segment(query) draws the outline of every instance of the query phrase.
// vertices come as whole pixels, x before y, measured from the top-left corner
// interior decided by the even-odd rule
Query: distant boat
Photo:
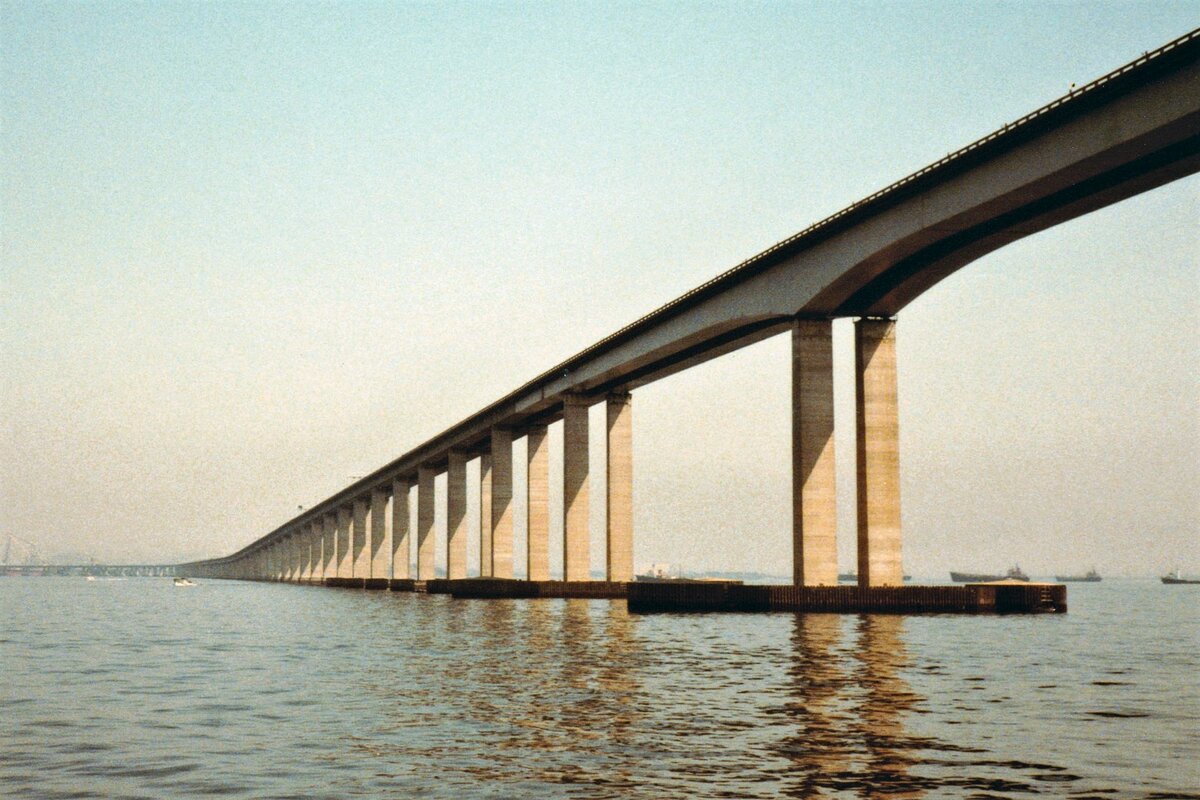
[[[1002,575],[979,573],[950,572],[950,577],[953,582],[964,583],[978,583],[991,582],[1009,579],[1009,580],[1028,581],[1030,577],[1021,571],[1019,565],[1015,565]]]
[[[1175,584],[1200,584],[1200,579],[1187,579],[1183,578],[1179,570],[1176,569],[1167,575],[1161,577],[1161,582],[1168,585]]]
[[[1066,576],[1056,575],[1055,580],[1059,582],[1099,582],[1103,579],[1094,567],[1085,574],[1081,576],[1077,575],[1070,575]]]
[[[179,587],[187,587],[196,586],[197,584],[185,577],[175,577],[173,580],[173,585]]]

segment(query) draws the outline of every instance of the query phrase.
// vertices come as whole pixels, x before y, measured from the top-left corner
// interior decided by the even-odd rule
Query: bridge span
[[[228,578],[384,585],[434,578],[434,487],[437,474],[447,472],[447,578],[467,578],[466,538],[480,536],[480,578],[511,578],[518,555],[531,582],[549,580],[549,471],[547,425],[563,420],[563,497],[563,580],[589,581],[589,482],[593,468],[607,474],[606,581],[621,582],[633,579],[632,392],[641,386],[779,333],[792,331],[794,584],[817,587],[837,584],[833,393],[832,320],[854,317],[858,515],[858,581],[862,588],[902,585],[895,317],[907,304],[953,271],[1008,243],[1200,170],[1200,35],[1197,29],[1084,86],[786,239],[594,344],[227,557],[179,565],[180,574]],[[513,553],[513,440],[528,437],[528,552]],[[600,465],[588,464],[588,408],[600,402],[606,408],[607,456]],[[479,493],[480,530],[467,530],[467,492]],[[466,463],[480,458],[480,481],[468,487]],[[410,576],[410,537],[416,537],[416,572]],[[416,532],[410,532],[410,501],[417,506]]]

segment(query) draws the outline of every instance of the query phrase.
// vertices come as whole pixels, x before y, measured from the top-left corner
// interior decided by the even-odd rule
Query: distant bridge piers
[[[550,500],[549,423],[562,419],[564,464],[560,475],[563,491],[563,581],[590,581],[590,536],[588,420],[595,398],[570,394],[549,412],[523,426],[494,426],[479,449],[453,449],[416,467],[416,472],[384,480],[232,557],[186,566],[187,571],[201,576],[316,584],[381,586],[385,582],[410,579],[410,502],[415,493],[416,518],[415,577],[422,581],[435,580],[435,556],[442,555],[450,580],[467,578],[467,539],[477,536],[479,555],[478,577],[513,578],[515,557],[522,557],[527,580],[550,581]],[[606,471],[605,576],[609,583],[633,579],[633,513],[632,395],[626,391],[603,395],[607,453],[601,468]],[[513,553],[513,442],[522,436],[527,439],[526,552]],[[435,554],[435,508],[437,504],[437,477],[446,475],[445,498],[447,515],[444,553]],[[473,491],[479,496],[479,524],[473,527],[467,516],[467,497]],[[468,481],[467,463],[479,459],[478,481]]]

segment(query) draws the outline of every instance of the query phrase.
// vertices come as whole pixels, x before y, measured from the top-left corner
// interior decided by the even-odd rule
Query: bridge
[[[606,479],[605,584],[629,582],[633,577],[632,392],[646,384],[788,330],[792,339],[793,584],[800,588],[837,584],[832,321],[854,319],[854,384],[856,388],[857,574],[861,590],[902,586],[896,343],[896,317],[906,305],[953,271],[1008,243],[1196,172],[1200,167],[1200,33],[1197,29],[1057,99],[754,256],[598,342],[227,557],[180,565],[180,572],[194,576],[401,588],[434,580],[435,477],[447,473],[446,577],[452,582],[467,579],[467,537],[480,537],[480,579],[511,579],[519,556],[529,583],[549,581],[549,486],[552,479],[563,486],[563,584],[589,583],[589,488],[592,471],[603,471]],[[513,441],[527,438],[527,545],[525,553],[513,553]],[[588,463],[588,410],[598,403],[606,408],[606,457],[601,464]],[[549,475],[548,424],[563,421],[563,472]],[[480,529],[468,530],[467,493],[479,494]],[[479,480],[468,485],[466,463],[479,459]],[[410,532],[410,503],[416,504],[416,530]],[[416,568],[410,575],[410,554],[415,536]]]
[[[153,564],[120,564],[116,565],[91,563],[87,564],[29,564],[0,564],[0,576],[11,577],[44,577],[77,576],[100,577],[174,577],[180,568],[175,565]]]

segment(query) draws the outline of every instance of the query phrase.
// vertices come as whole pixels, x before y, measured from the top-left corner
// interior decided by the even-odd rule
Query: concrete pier
[[[899,448],[895,321],[883,319],[860,319],[855,325],[857,429],[858,576],[859,586],[902,586]]]
[[[798,586],[837,585],[837,504],[834,441],[834,421],[832,323],[828,320],[796,320],[792,330],[792,458],[793,546],[793,583]]]
[[[376,488],[371,493],[369,533],[370,537],[369,552],[369,570],[365,577],[372,580],[387,579],[391,578],[391,534],[388,513],[389,491],[383,488]]]
[[[493,428],[490,433],[491,443],[491,509],[490,518],[492,526],[491,539],[491,576],[502,578],[511,578],[513,574],[513,485],[512,432],[504,428]]]
[[[490,452],[480,455],[479,499],[479,573],[480,577],[491,577],[493,570],[492,566],[494,553],[492,542],[493,531],[492,514],[492,465]]]
[[[588,403],[584,398],[572,395],[565,398],[563,410],[563,572],[565,581],[587,581],[590,577],[589,455],[588,448]]]
[[[297,583],[301,582],[301,576],[304,554],[302,545],[304,545],[304,537],[301,531],[296,531],[289,538],[289,569],[287,578],[288,582]]]
[[[410,482],[402,477],[392,481],[392,572],[390,577],[394,580],[401,580],[410,578],[410,509],[409,504]]]
[[[335,578],[348,578],[353,577],[351,543],[353,524],[351,509],[343,507],[337,510],[336,522],[337,530],[337,564]]]
[[[451,579],[466,578],[467,537],[466,502],[466,454],[460,451],[451,451],[448,458],[447,483],[447,576]]]
[[[367,500],[363,498],[354,499],[351,509],[352,516],[351,561],[351,570],[350,577],[360,579],[369,578],[370,570],[370,551],[368,545],[368,520],[369,508]]]
[[[542,581],[549,579],[549,446],[546,425],[540,424],[531,428],[527,433],[528,450],[527,455],[528,472],[527,483],[527,575],[529,580]]]
[[[309,523],[310,557],[310,565],[306,577],[308,583],[318,583],[323,580],[324,560],[322,547],[323,539],[323,524],[320,518]]]
[[[417,534],[417,579],[427,580],[435,577],[435,483],[436,471],[431,467],[421,466],[418,471],[417,502],[418,529]]]
[[[606,425],[607,429],[606,458],[607,479],[606,502],[606,579],[611,582],[631,581],[634,577],[633,556],[633,463],[632,440],[632,399],[629,393],[608,396],[606,400]]]
[[[337,576],[337,554],[336,549],[337,527],[337,518],[336,511],[323,515],[323,532],[322,536],[323,562],[321,573],[321,577],[323,581]]]

